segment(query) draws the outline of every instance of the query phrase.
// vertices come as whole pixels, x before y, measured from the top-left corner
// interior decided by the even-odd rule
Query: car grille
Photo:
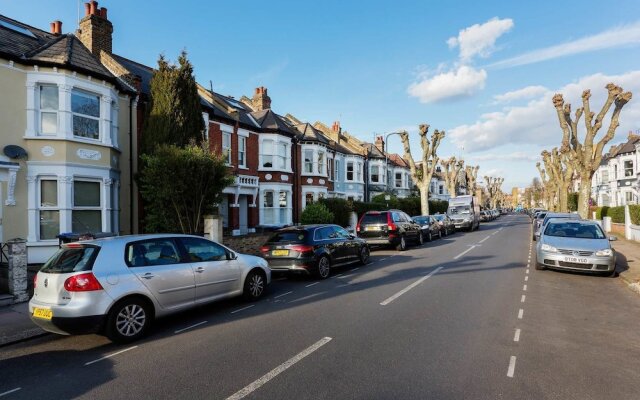
[[[544,259],[543,263],[545,264],[552,265],[556,265],[556,264],[555,260],[545,259]]]
[[[596,269],[599,270],[608,270],[609,268],[609,266],[607,265],[602,265],[598,264],[597,266],[596,264]]]
[[[591,264],[585,264],[568,262],[560,261],[558,263],[560,267],[574,268],[579,269],[592,269],[593,265]]]
[[[573,250],[563,249],[558,249],[558,253],[565,255],[579,256],[582,257],[592,256],[594,252],[590,251],[577,251],[577,255],[576,253],[575,255]]]

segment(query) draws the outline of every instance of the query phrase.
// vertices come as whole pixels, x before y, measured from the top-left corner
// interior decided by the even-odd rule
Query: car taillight
[[[261,246],[260,251],[264,253],[268,253],[270,251],[270,247],[268,246]]]
[[[302,253],[312,252],[314,248],[310,245],[293,245],[289,248],[292,250]]]
[[[392,220],[391,213],[387,213],[387,219],[388,229],[389,231],[393,231],[397,230],[397,227]]]
[[[35,289],[37,285],[37,272],[33,279],[33,288]]]
[[[360,224],[359,222],[356,226],[356,232],[359,232],[360,230]]]
[[[75,275],[68,278],[64,283],[64,287],[66,291],[73,292],[79,292],[90,291],[103,290],[103,288],[99,282],[96,278],[92,273],[82,273],[84,274]]]

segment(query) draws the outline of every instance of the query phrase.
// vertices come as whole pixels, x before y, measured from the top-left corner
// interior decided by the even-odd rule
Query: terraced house
[[[2,90],[0,113],[0,147],[5,150],[0,157],[0,176],[2,196],[0,220],[0,240],[26,237],[30,264],[45,261],[58,247],[57,235],[62,232],[110,232],[131,233],[136,231],[135,189],[131,173],[136,151],[134,139],[137,135],[135,87],[119,77],[100,61],[101,54],[111,50],[110,34],[112,27],[107,18],[107,10],[98,8],[97,3],[87,3],[85,15],[76,34],[63,34],[61,21],[54,21],[48,32],[0,15],[0,86]]]

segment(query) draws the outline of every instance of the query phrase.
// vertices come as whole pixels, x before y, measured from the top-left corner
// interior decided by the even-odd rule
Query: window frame
[[[123,254],[124,261],[128,268],[136,268],[155,267],[163,265],[172,265],[188,263],[189,261],[186,255],[186,249],[183,248],[181,243],[177,242],[175,237],[160,237],[158,238],[154,238],[139,240],[128,242],[125,246],[125,250]],[[128,258],[129,249],[130,249],[132,245],[143,244],[149,242],[161,241],[162,240],[171,241],[173,245],[177,252],[178,258],[178,262],[171,264],[156,264],[152,265],[136,266],[132,265]]]
[[[354,182],[355,174],[355,166],[356,162],[354,161],[347,161],[346,164],[346,181],[350,182]],[[351,173],[351,178],[349,178],[349,174]],[[349,171],[349,170],[351,166],[351,171]]]
[[[37,127],[36,132],[37,136],[57,136],[59,128],[60,95],[60,91],[58,85],[49,83],[39,83],[37,86],[38,90],[37,91],[38,94],[36,103],[37,115]],[[57,107],[54,109],[42,109],[42,89],[46,87],[55,88],[57,96]],[[43,132],[42,127],[42,113],[49,114],[55,114],[56,120],[55,128],[55,132],[49,133]]]
[[[247,167],[246,158],[246,151],[247,137],[243,136],[239,136],[238,139],[238,163],[239,167],[245,168]]]
[[[47,175],[38,177],[37,192],[37,197],[38,211],[37,216],[38,220],[37,229],[37,235],[38,241],[44,241],[57,240],[57,237],[49,238],[42,238],[42,220],[41,211],[57,211],[58,215],[58,234],[60,234],[60,227],[61,223],[60,219],[61,215],[60,198],[60,186],[58,178],[55,176],[45,176]],[[56,206],[42,206],[42,181],[51,181],[55,182],[56,192]]]
[[[73,216],[74,212],[79,211],[100,211],[100,232],[104,231],[104,202],[102,190],[102,182],[96,179],[79,177],[73,179],[72,191],[70,201],[70,213],[72,222],[71,226],[73,226]],[[94,183],[98,185],[98,190],[99,202],[98,206],[76,206],[75,202],[76,182],[85,182]]]
[[[313,149],[307,149],[304,149],[303,160],[304,166],[303,170],[305,174],[313,174],[314,166],[314,162],[313,161],[314,157],[314,153]]]
[[[633,160],[626,160],[623,162],[624,176],[625,178],[632,177],[633,177],[634,165]],[[627,166],[628,162],[630,165],[630,167]]]
[[[222,153],[225,157],[225,163],[228,167],[232,165],[232,139],[231,134],[230,132],[222,131],[222,146],[221,144]],[[229,140],[228,141],[228,145],[226,147],[225,143],[225,139]]]
[[[71,130],[74,138],[79,138],[84,140],[97,141],[101,141],[103,136],[101,120],[102,111],[102,98],[101,94],[97,93],[87,90],[76,87],[73,87],[70,92],[70,98],[71,104],[73,104],[73,97],[75,92],[82,96],[91,97],[96,96],[98,103],[98,117],[73,111],[73,105],[71,105],[70,109],[71,119]],[[97,137],[93,137],[78,135],[75,132],[74,125],[75,127],[74,117],[89,119],[97,121],[98,127]]]

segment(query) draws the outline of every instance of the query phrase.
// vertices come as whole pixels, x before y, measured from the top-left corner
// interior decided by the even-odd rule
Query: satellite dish
[[[18,159],[27,158],[27,154],[26,150],[19,146],[15,145],[8,145],[6,146],[5,146],[3,151],[6,156],[12,159]]]

